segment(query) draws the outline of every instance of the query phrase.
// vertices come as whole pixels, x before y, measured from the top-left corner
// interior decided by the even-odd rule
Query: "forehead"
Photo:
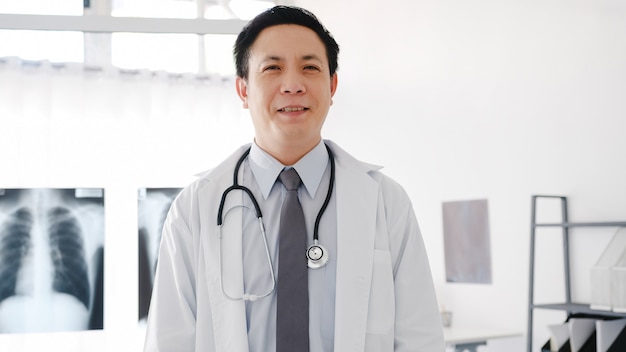
[[[250,49],[251,56],[271,56],[284,57],[290,55],[315,55],[326,60],[326,50],[324,44],[317,34],[310,28],[294,24],[282,24],[265,28],[259,34]]]

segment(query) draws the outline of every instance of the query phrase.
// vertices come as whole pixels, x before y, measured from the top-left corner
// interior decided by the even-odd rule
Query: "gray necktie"
[[[298,190],[301,180],[294,168],[283,170],[278,178],[288,190],[281,209],[279,236],[279,244],[277,292],[276,352],[304,352],[309,351],[309,327],[308,273],[306,257],[306,230],[303,211],[298,198]]]

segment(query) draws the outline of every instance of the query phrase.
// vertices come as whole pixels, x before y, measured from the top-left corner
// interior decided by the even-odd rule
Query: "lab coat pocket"
[[[375,250],[374,255],[373,272],[368,310],[367,333],[372,334],[386,334],[394,327],[395,305],[394,288],[390,252],[386,250]]]

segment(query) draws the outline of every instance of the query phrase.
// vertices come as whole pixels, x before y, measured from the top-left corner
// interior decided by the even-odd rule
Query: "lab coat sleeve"
[[[196,308],[196,298],[195,294],[196,280],[196,252],[194,248],[194,237],[190,215],[192,206],[191,199],[184,190],[177,198],[170,209],[164,225],[150,307],[145,340],[144,351],[149,352],[173,351],[182,352],[195,350]]]
[[[445,350],[442,326],[431,272],[426,250],[413,207],[408,196],[401,186],[389,179],[383,180],[384,193],[394,197],[386,197],[386,212],[393,272],[396,305],[395,310],[395,329],[394,348],[395,352],[406,351],[433,352]]]

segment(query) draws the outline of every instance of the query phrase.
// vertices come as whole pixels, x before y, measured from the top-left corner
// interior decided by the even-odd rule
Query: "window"
[[[199,72],[198,61],[198,36],[194,34],[163,34],[141,33],[113,33],[111,39],[111,65],[126,69],[136,69],[163,70],[176,73],[195,72]]]
[[[26,60],[48,60],[52,62],[84,62],[84,41],[82,32],[17,30],[0,30],[0,57],[17,56]]]
[[[191,19],[197,17],[197,5],[195,1],[191,0],[113,0],[112,5],[112,11],[110,15],[120,17],[137,17],[160,18],[184,18]]]
[[[0,0],[0,13],[11,14],[23,14],[46,15],[70,15],[79,16],[83,14],[83,0],[48,0],[44,1],[36,0]]]
[[[128,69],[164,70],[176,73],[191,73],[233,75],[235,71],[232,59],[232,49],[238,30],[253,16],[274,5],[274,2],[250,0],[47,0],[0,0],[0,57],[15,56],[28,60],[48,60],[54,62],[82,62],[90,64],[107,65]]]
[[[274,5],[274,1],[246,0],[232,0],[228,1],[214,0],[201,0],[202,6],[195,0],[113,0],[113,8],[112,15],[123,17],[142,17],[165,18],[192,18],[203,17],[209,19],[224,19],[237,18],[247,20],[251,19],[257,14]]]
[[[84,54],[83,33],[79,32],[44,31],[0,29],[0,57],[7,56],[18,56],[26,60],[49,60],[55,62],[83,62]],[[0,13],[7,14],[52,15],[63,15],[80,16],[83,12],[83,0],[48,0],[44,1],[36,0],[0,0]]]

